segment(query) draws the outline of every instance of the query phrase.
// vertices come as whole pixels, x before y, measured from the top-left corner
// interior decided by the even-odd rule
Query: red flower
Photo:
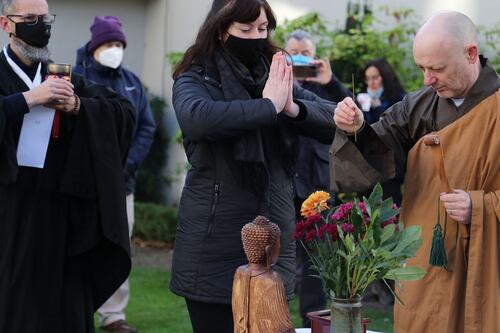
[[[308,229],[312,227],[316,224],[320,222],[321,222],[321,216],[318,214],[310,216],[305,220],[306,228]]]
[[[303,230],[299,231],[296,230],[293,236],[293,240],[297,240],[301,239],[304,235],[304,231]]]
[[[325,232],[327,232],[329,224],[328,226],[328,224],[324,224],[319,228],[318,233],[318,237],[319,239],[323,239]]]
[[[339,238],[338,229],[336,224],[334,223],[332,224],[328,224],[327,231],[333,241],[337,241]]]
[[[311,229],[313,230],[309,230],[306,235],[305,240],[306,243],[310,242],[316,235],[317,237],[317,233],[316,229]]]

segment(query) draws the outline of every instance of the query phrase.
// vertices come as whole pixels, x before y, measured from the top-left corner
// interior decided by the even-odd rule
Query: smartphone
[[[317,76],[317,65],[313,64],[296,64],[298,65],[293,65],[293,71],[294,79],[302,79],[306,78],[315,77]]]

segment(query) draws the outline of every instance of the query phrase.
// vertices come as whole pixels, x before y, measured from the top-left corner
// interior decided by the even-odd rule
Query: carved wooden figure
[[[279,274],[271,269],[271,265],[275,263],[279,255],[280,243],[280,228],[263,216],[257,216],[254,221],[245,225],[241,232],[244,250],[249,263],[238,268],[235,274],[233,282],[232,303],[235,333],[282,333],[295,332],[290,317],[284,286]]]

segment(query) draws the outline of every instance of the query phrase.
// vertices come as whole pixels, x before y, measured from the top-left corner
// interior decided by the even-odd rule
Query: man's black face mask
[[[261,56],[266,45],[267,40],[266,38],[258,39],[247,39],[241,38],[231,35],[230,34],[225,44],[225,47],[244,64],[247,66],[251,66],[255,64]]]
[[[27,22],[15,22],[16,32],[15,36],[23,41],[29,45],[40,48],[47,46],[51,35],[51,25],[46,23],[40,18],[39,18],[36,24],[31,23]]]

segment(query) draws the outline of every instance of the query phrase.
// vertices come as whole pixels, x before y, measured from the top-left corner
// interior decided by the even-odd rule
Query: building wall
[[[154,93],[164,97],[167,101],[171,101],[171,91],[173,83],[170,65],[166,57],[169,52],[184,51],[194,41],[197,32],[211,5],[212,0],[87,0],[49,0],[50,12],[57,14],[50,45],[54,61],[74,63],[76,49],[88,42],[90,38],[89,28],[95,15],[114,15],[121,18],[128,41],[128,46],[125,53],[124,64],[140,76],[147,87]],[[453,9],[462,11],[468,15],[477,23],[490,27],[499,21],[500,1],[476,0],[373,0],[374,9],[386,4],[392,8],[405,7],[415,9],[422,22],[434,11],[442,9]],[[319,12],[323,17],[334,25],[343,26],[348,0],[269,0],[280,23],[287,19],[292,19],[312,11]],[[170,175],[176,174],[176,170],[181,169],[186,160],[181,145],[172,144],[169,150],[169,158],[166,173]],[[174,180],[168,191],[168,203],[177,202],[183,183],[183,174],[179,174]],[[177,128],[174,111],[170,105],[167,111],[166,123],[169,135],[173,135]],[[0,44],[4,45],[7,41],[6,34],[0,34]]]
[[[84,2],[76,0],[49,0],[49,8],[50,12],[56,14],[56,21],[52,28],[52,34],[49,46],[52,53],[52,58],[55,62],[70,63],[74,64],[76,59],[76,50],[90,40],[90,27],[96,15],[114,15],[119,17],[122,21],[129,46],[126,51],[124,61],[125,65],[140,75],[142,72],[144,60],[144,39],[146,24],[146,1],[128,0],[109,0],[105,1],[93,0],[85,0]],[[3,46],[7,41],[7,34],[1,33],[0,42]]]

